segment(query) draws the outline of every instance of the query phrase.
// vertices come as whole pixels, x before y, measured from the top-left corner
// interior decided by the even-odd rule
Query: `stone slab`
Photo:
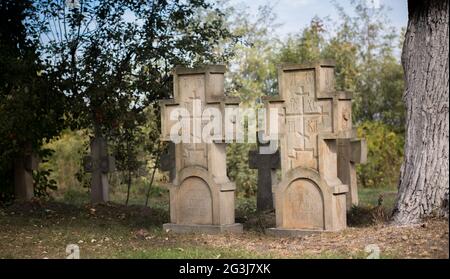
[[[243,231],[243,225],[239,223],[230,224],[226,225],[201,225],[181,224],[167,223],[163,225],[164,232],[165,231],[169,230],[169,232],[180,233],[198,233],[211,234],[230,233],[241,234]]]
[[[270,228],[265,230],[266,234],[271,236],[282,237],[294,237],[305,236],[320,233],[326,232],[328,231],[320,230],[316,230],[296,229],[292,229],[274,228]]]

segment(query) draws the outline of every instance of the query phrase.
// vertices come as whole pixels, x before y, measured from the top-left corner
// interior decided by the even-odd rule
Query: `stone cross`
[[[334,231],[344,229],[346,225],[346,194],[350,188],[338,178],[338,139],[349,137],[352,129],[351,124],[348,120],[351,115],[351,93],[335,91],[334,68],[334,62],[328,61],[321,61],[316,63],[310,63],[299,65],[288,65],[280,67],[278,71],[279,96],[268,99],[266,105],[270,108],[277,108],[279,112],[281,172],[281,181],[275,185],[273,191],[275,198],[276,222],[277,228],[269,229],[268,233],[283,234],[302,234],[320,231]]]
[[[197,231],[206,233],[235,232],[242,232],[242,225],[235,223],[234,209],[235,193],[235,185],[228,179],[226,171],[226,145],[222,133],[220,137],[209,143],[202,141],[201,132],[208,123],[202,116],[202,112],[206,109],[215,109],[223,113],[226,106],[238,106],[238,100],[224,96],[224,79],[225,67],[221,65],[214,65],[193,69],[176,67],[173,72],[174,99],[160,101],[161,111],[161,141],[172,141],[170,133],[180,119],[175,119],[171,116],[182,108],[189,113],[188,123],[191,129],[189,135],[186,130],[181,129],[177,132],[181,137],[186,136],[191,140],[187,142],[180,142],[173,145],[175,164],[162,162],[163,169],[174,171],[169,185],[170,199],[170,223],[164,224],[163,229],[179,233]],[[171,154],[164,156],[163,161],[170,160]],[[226,120],[222,117],[221,122],[223,127]],[[197,108],[194,104],[200,104],[202,108]]]
[[[346,206],[348,211],[354,205],[358,205],[358,195],[356,169],[356,164],[364,164],[367,159],[367,150],[366,141],[357,137],[356,129],[353,127],[352,120],[352,94],[348,92],[339,92],[339,105],[336,109],[336,113],[335,117],[337,125],[337,129],[339,136],[337,140],[337,175],[344,185],[348,185],[349,190],[346,194]]]
[[[84,161],[83,163],[85,172],[89,172],[92,173],[91,184],[91,203],[103,203],[109,201],[109,192],[108,173],[115,171],[115,161],[114,157],[108,155],[107,150],[107,143],[105,139],[101,137],[97,136],[91,140],[90,149],[92,155],[84,157]]]
[[[358,196],[357,180],[356,169],[356,164],[364,164],[367,160],[367,148],[366,143],[364,139],[360,139],[355,136],[347,138],[342,138],[338,140],[338,176],[344,184],[349,185],[349,191],[347,194],[347,210],[350,210],[352,206],[357,206],[359,201]]]
[[[38,169],[39,162],[39,158],[32,152],[31,147],[26,150],[24,155],[20,156],[15,160],[14,165],[14,173],[15,195],[15,199],[22,201],[27,201],[31,200],[34,196],[34,183],[32,174],[33,170]]]
[[[269,211],[274,209],[273,203],[272,184],[277,184],[277,178],[276,169],[280,169],[280,155],[278,149],[275,153],[269,154],[261,154],[259,148],[257,150],[253,150],[249,152],[249,167],[252,169],[258,169],[257,188],[257,211],[261,212],[264,211]]]

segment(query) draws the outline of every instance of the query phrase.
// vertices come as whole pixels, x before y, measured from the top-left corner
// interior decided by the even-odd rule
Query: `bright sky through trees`
[[[278,16],[278,22],[282,24],[279,28],[280,35],[284,36],[290,33],[295,33],[308,26],[312,18],[315,16],[322,18],[329,16],[331,20],[338,20],[338,13],[335,8],[332,0],[277,0],[273,1],[263,0],[254,0],[250,1],[238,0],[230,0],[230,4],[243,4],[248,6],[250,11],[257,12],[257,7],[268,3],[274,6],[274,11]],[[383,5],[390,7],[390,11],[386,15],[396,29],[399,30],[407,24],[407,0],[366,0],[372,3]],[[340,5],[351,15],[353,10],[350,0],[336,0],[334,1]]]

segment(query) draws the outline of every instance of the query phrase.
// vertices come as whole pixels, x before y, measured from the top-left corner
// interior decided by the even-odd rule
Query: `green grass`
[[[351,210],[347,213],[347,221],[349,226],[357,227],[364,226],[368,226],[381,222],[386,222],[391,214],[394,207],[395,200],[397,192],[395,188],[358,188],[359,202],[358,206],[353,206]],[[382,196],[381,209],[382,214],[380,214],[380,210],[378,208],[380,196]]]
[[[373,207],[378,205],[378,200],[380,195],[383,195],[383,206],[387,209],[393,209],[396,196],[397,192],[397,189],[393,187],[389,188],[364,188],[360,187],[358,190],[359,198],[359,206],[366,206]]]
[[[90,195],[87,189],[81,187],[77,188],[73,188],[63,189],[62,194],[58,194],[52,193],[53,199],[58,202],[79,206],[90,203]],[[150,190],[149,205],[153,208],[163,209],[168,210],[169,197],[168,196],[168,190],[157,185],[153,185]],[[147,186],[144,187],[132,187],[130,192],[129,205],[145,205]],[[125,204],[126,198],[126,187],[122,185],[114,187],[110,185],[110,201],[119,204]]]
[[[165,248],[161,247],[154,249],[148,250],[134,251],[116,254],[115,257],[120,258],[147,259],[241,259],[250,258],[254,259],[261,258],[272,258],[271,254],[264,254],[262,255],[253,253],[240,249],[229,249],[210,247],[196,247],[188,246],[186,247]]]

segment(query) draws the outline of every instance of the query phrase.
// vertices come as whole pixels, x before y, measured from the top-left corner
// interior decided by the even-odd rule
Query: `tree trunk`
[[[402,61],[405,74],[406,90],[404,96],[407,111],[405,156],[400,176],[399,189],[395,208],[393,214],[393,221],[399,224],[411,224],[429,216],[444,216],[448,218],[449,210],[448,204],[449,200],[449,78],[449,24],[448,0],[408,0],[409,17],[407,31],[403,48]]]
[[[128,171],[127,188],[127,192],[126,201],[125,205],[128,206],[130,194],[131,184],[132,181],[131,172],[129,169]]]

